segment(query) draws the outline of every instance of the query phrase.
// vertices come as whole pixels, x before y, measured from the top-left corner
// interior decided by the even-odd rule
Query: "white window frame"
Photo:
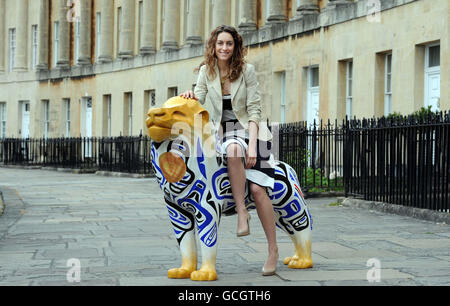
[[[54,23],[54,30],[53,50],[54,48],[53,53],[54,57],[53,62],[54,62],[54,66],[57,66],[59,54],[59,23],[60,22],[56,21]]]
[[[15,28],[11,28],[10,30],[9,28],[9,39],[10,57],[9,68],[9,72],[11,72],[14,70],[15,64],[15,60],[16,42],[16,30]]]
[[[96,58],[97,60],[100,56],[101,48],[101,12],[97,12],[96,15]]]
[[[346,114],[348,117],[348,119],[351,119],[353,115],[353,66],[353,62],[354,61],[350,60],[346,62]]]
[[[32,25],[32,67],[33,71],[35,69],[37,65],[38,55],[38,25]]]
[[[6,137],[6,104],[5,102],[1,102],[0,105],[0,137],[1,139],[5,139]]]
[[[392,113],[392,53],[387,53],[385,56],[385,66],[384,87],[384,112],[385,116],[387,116]]]

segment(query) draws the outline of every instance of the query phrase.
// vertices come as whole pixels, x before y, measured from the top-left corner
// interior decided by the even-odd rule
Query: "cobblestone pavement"
[[[265,237],[255,211],[250,212],[254,215],[251,221],[251,235],[243,238],[235,237],[236,217],[225,217],[222,221],[219,236],[219,248],[217,260],[218,281],[211,283],[194,283],[189,280],[171,280],[167,278],[167,270],[180,265],[180,258],[176,241],[173,235],[159,189],[154,179],[142,179],[100,176],[92,174],[81,175],[54,171],[0,168],[0,188],[3,192],[6,208],[4,215],[0,217],[0,285],[74,285],[66,279],[71,267],[66,265],[71,258],[79,259],[81,264],[80,285],[222,285],[294,286],[301,285],[450,285],[450,230],[448,225],[356,208],[337,205],[335,198],[311,199],[307,201],[313,217],[313,252],[314,268],[307,270],[291,270],[282,264],[282,257],[293,255],[293,248],[289,238],[281,231],[277,232],[280,251],[280,261],[277,276],[262,277],[260,271],[267,254]],[[369,283],[367,277],[380,277],[380,282]]]

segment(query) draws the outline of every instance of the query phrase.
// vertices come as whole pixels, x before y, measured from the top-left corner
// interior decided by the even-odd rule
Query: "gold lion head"
[[[150,109],[146,123],[148,129],[149,135],[154,142],[162,142],[165,140],[178,135],[181,133],[189,134],[184,136],[189,137],[196,127],[194,126],[198,119],[201,118],[201,130],[209,121],[209,113],[200,104],[197,100],[184,98],[177,96],[166,101],[161,108],[156,108]]]

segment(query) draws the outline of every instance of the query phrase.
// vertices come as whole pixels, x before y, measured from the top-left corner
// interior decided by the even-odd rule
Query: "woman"
[[[276,229],[272,204],[266,192],[266,187],[273,189],[274,179],[274,170],[269,161],[269,154],[260,154],[263,148],[269,148],[272,137],[265,123],[261,123],[261,99],[254,67],[243,60],[247,50],[243,44],[242,38],[233,27],[221,25],[212,32],[207,44],[205,55],[205,60],[198,69],[199,75],[195,90],[183,93],[181,97],[196,99],[201,103],[213,107],[212,120],[218,130],[220,122],[223,133],[223,151],[226,156],[228,173],[238,216],[238,222],[237,237],[245,236],[250,234],[249,225],[250,216],[245,206],[244,198],[246,181],[249,180],[249,187],[256,204],[257,211],[268,241],[269,254],[263,269],[263,275],[275,275],[278,258],[278,249],[276,239]]]

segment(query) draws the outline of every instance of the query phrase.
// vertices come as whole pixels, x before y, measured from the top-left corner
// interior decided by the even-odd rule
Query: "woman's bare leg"
[[[268,257],[266,262],[264,266],[264,270],[269,271],[275,270],[277,265],[278,259],[278,249],[276,237],[276,227],[275,223],[273,206],[266,192],[265,188],[253,183],[250,184],[250,189],[255,200],[258,215],[265,233],[268,243]]]
[[[238,232],[245,232],[248,227],[248,218],[249,214],[245,206],[245,189],[246,177],[244,165],[242,160],[243,156],[242,150],[240,146],[235,144],[232,144],[227,147],[227,163],[228,173],[232,190],[233,195],[236,205],[236,210],[238,214]]]

